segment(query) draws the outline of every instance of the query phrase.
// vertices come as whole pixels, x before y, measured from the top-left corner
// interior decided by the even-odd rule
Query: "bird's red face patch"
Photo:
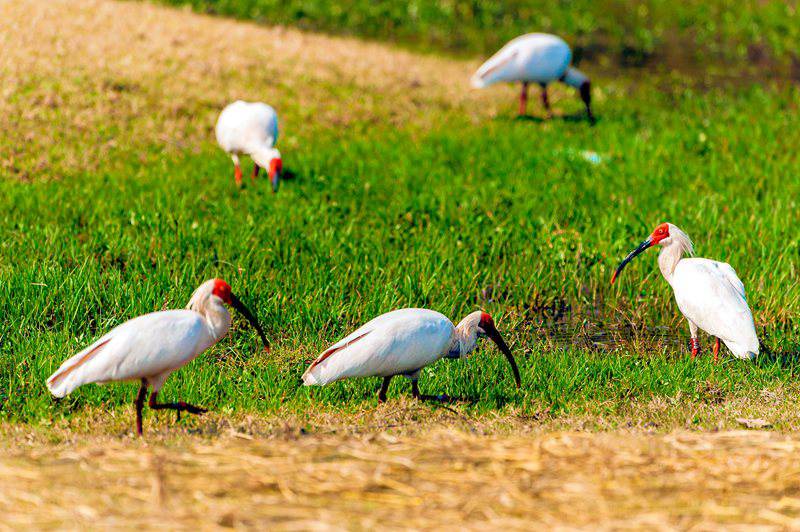
[[[653,246],[661,241],[670,236],[669,231],[669,227],[667,223],[662,223],[654,230],[650,237]]]
[[[494,326],[492,316],[486,312],[482,312],[481,314],[481,318],[478,326],[485,330],[487,330],[487,326],[488,327]]]
[[[224,280],[220,279],[215,279],[212,294],[218,297],[223,300],[226,304],[231,304],[231,287]]]
[[[269,176],[273,176],[282,172],[282,160],[279,158],[272,158],[269,163],[269,168],[268,170]]]

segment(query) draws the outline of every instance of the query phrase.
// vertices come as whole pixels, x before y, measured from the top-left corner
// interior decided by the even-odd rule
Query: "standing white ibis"
[[[324,385],[341,379],[353,377],[382,376],[383,381],[378,400],[385,401],[389,384],[393,376],[402,375],[412,380],[412,395],[416,398],[428,398],[419,394],[418,383],[419,373],[422,368],[442,358],[465,358],[475,349],[479,337],[487,336],[494,341],[510,363],[517,386],[520,387],[520,375],[514,358],[488,313],[477,311],[468,315],[455,328],[447,317],[438,312],[426,309],[409,308],[389,312],[375,318],[323,352],[309,367],[302,377],[305,386]]]
[[[536,83],[540,85],[542,103],[549,117],[551,113],[546,87],[552,82],[560,81],[577,89],[585,105],[589,120],[593,123],[594,119],[591,109],[590,79],[583,73],[570,65],[572,54],[569,45],[562,39],[554,35],[539,33],[530,33],[516,38],[509,42],[482,65],[472,77],[472,85],[476,88],[482,88],[497,82],[521,82],[519,110],[520,117],[526,114],[529,83]]]
[[[152,386],[148,407],[155,410],[167,409],[176,410],[179,419],[181,411],[197,414],[205,413],[205,409],[184,402],[170,403],[156,403],[157,394],[169,375],[189,362],[226,335],[231,324],[231,316],[223,304],[228,304],[242,313],[257,331],[268,350],[268,343],[257,320],[242,302],[233,294],[229,285],[221,279],[213,279],[205,282],[195,290],[186,309],[161,311],[139,316],[116,327],[82,351],[67,360],[47,379],[47,387],[56,398],[64,397],[79,386],[90,383],[106,383],[116,381],[139,380],[141,384],[135,403],[137,434],[142,435],[142,410],[148,386]]]
[[[254,182],[261,167],[267,169],[273,192],[277,192],[282,168],[281,153],[274,147],[278,138],[278,120],[276,111],[270,106],[264,103],[250,103],[239,100],[230,104],[223,109],[216,124],[215,132],[218,143],[231,157],[235,166],[234,176],[237,186],[242,184],[242,172],[239,159],[239,155],[249,155],[254,163],[252,178]]]
[[[692,359],[701,351],[697,334],[698,328],[715,337],[714,360],[717,362],[721,339],[737,359],[752,359],[759,353],[759,344],[751,311],[747,303],[743,283],[729,264],[702,258],[684,258],[684,254],[693,255],[693,244],[686,234],[671,223],[663,223],[619,264],[611,280],[612,284],[625,266],[635,257],[650,247],[659,244],[662,248],[657,260],[661,273],[673,289],[678,307],[689,323]]]

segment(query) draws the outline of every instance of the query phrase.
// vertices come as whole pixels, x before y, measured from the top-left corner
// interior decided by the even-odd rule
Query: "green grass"
[[[221,276],[257,312],[274,347],[271,357],[260,353],[255,334],[237,317],[232,334],[168,380],[163,395],[223,410],[275,415],[326,410],[348,413],[375,404],[376,378],[342,382],[312,392],[297,385],[306,362],[353,328],[381,312],[408,306],[431,307],[457,319],[480,307],[492,313],[520,361],[524,388],[516,392],[501,356],[487,344],[465,362],[442,361],[423,371],[421,390],[469,399],[462,408],[473,413],[546,411],[559,416],[598,416],[615,425],[635,415],[667,426],[732,422],[721,402],[758,404],[763,393],[797,392],[800,241],[798,224],[797,89],[781,87],[655,91],[650,83],[607,85],[596,109],[600,118],[595,128],[580,120],[516,120],[511,113],[477,123],[440,108],[441,128],[428,131],[358,123],[345,133],[289,114],[287,122],[300,124],[298,131],[285,132],[284,162],[295,175],[273,196],[266,182],[240,191],[234,187],[230,162],[210,141],[179,157],[162,157],[158,146],[115,163],[113,172],[66,175],[57,180],[29,183],[1,180],[0,307],[5,310],[0,337],[0,419],[22,423],[76,416],[90,405],[115,408],[133,401],[136,385],[84,386],[56,405],[43,384],[59,363],[113,326],[142,313],[184,306],[194,288],[208,277]],[[567,308],[574,318],[613,327],[621,323],[667,327],[684,341],[689,335],[651,252],[631,265],[614,288],[607,283],[617,262],[661,221],[672,221],[690,234],[700,255],[730,262],[743,278],[767,354],[752,364],[729,360],[716,367],[706,358],[691,364],[685,351],[644,336],[606,352],[554,348],[532,331],[558,308]],[[659,398],[674,405],[666,415],[645,406]],[[595,150],[604,160],[596,166],[580,157],[581,150]],[[578,101],[558,102],[568,112],[580,112]],[[398,378],[389,395],[409,392]]]
[[[421,50],[442,50],[459,54],[491,53],[515,36],[533,31],[551,32],[564,36],[573,44],[578,56],[605,56],[623,64],[661,63],[668,57],[672,62],[719,61],[730,63],[754,61],[762,71],[767,67],[790,67],[797,59],[795,44],[800,38],[796,3],[780,0],[732,2],[725,0],[675,2],[655,0],[634,3],[627,0],[547,0],[513,0],[504,2],[432,0],[397,2],[390,0],[348,0],[341,2],[320,0],[160,0],[168,4],[189,5],[198,11],[254,20],[268,24],[285,24],[313,30],[393,41]]]

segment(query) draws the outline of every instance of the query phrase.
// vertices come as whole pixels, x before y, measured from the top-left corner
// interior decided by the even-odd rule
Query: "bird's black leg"
[[[527,103],[528,97],[528,82],[522,82],[521,88],[519,108],[519,116],[525,116],[526,112]]]
[[[260,168],[258,164],[254,163],[253,171],[251,179],[254,184],[259,173]]]
[[[425,395],[420,393],[417,379],[412,379],[412,396],[416,399],[426,401],[433,401],[442,402],[449,401],[449,397],[443,394],[441,395]]]
[[[391,380],[394,376],[388,376],[384,377],[378,396],[378,400],[382,403],[387,400],[387,393]]]
[[[176,410],[177,414],[177,419],[180,420],[180,412],[185,411],[192,414],[203,414],[209,410],[183,402],[171,403],[156,403],[157,393],[155,390],[150,396],[148,405],[151,409],[156,410],[167,409]]]
[[[549,102],[547,90],[547,86],[545,84],[541,84],[541,96],[542,104],[545,110],[548,117],[552,117],[552,114]]]
[[[136,420],[137,436],[143,436],[142,417],[142,412],[145,398],[147,390],[147,381],[144,379],[142,379],[140,388],[137,397],[135,401],[136,415]]]
[[[418,385],[418,381],[413,379],[411,383],[412,387],[412,396],[416,399],[420,399],[421,397]]]

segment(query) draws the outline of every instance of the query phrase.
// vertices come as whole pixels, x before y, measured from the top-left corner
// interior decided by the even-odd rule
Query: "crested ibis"
[[[122,323],[80,352],[65,361],[47,380],[47,387],[55,397],[62,398],[83,384],[136,380],[140,381],[140,388],[135,402],[137,434],[142,436],[142,410],[148,386],[152,387],[148,405],[153,410],[169,409],[175,410],[179,419],[181,411],[200,415],[208,410],[184,402],[160,403],[156,401],[158,392],[170,374],[188,363],[227,334],[233,319],[224,305],[229,305],[238,310],[254,327],[268,350],[268,342],[257,320],[244,304],[233,294],[229,285],[221,279],[213,279],[205,282],[196,289],[185,309],[160,311],[143,315]]]
[[[239,155],[249,155],[254,163],[252,178],[254,182],[262,166],[267,170],[273,192],[277,192],[282,170],[282,161],[280,152],[274,147],[278,138],[278,119],[276,111],[270,106],[261,102],[251,103],[239,100],[226,106],[220,114],[215,127],[216,138],[220,147],[230,155],[235,165],[234,177],[237,185],[241,185],[242,175],[239,159]]]
[[[568,44],[558,36],[541,33],[531,33],[515,38],[509,42],[482,65],[473,76],[471,81],[474,88],[482,88],[497,82],[521,82],[521,89],[519,107],[519,116],[526,115],[529,84],[536,83],[540,85],[542,103],[549,117],[551,111],[546,87],[552,82],[559,81],[578,89],[580,96],[584,103],[590,123],[595,121],[591,109],[591,86],[589,78],[583,73],[570,65],[572,52]]]
[[[428,398],[419,394],[418,381],[420,369],[442,358],[465,358],[476,348],[478,337],[488,337],[494,341],[510,363],[517,386],[520,387],[520,374],[513,355],[495,326],[492,317],[486,312],[477,311],[468,315],[455,327],[445,315],[428,309],[409,308],[389,312],[375,318],[327,349],[311,364],[302,377],[305,386],[327,384],[339,380],[352,377],[381,376],[383,380],[379,395],[379,401],[385,401],[389,384],[393,376],[402,375],[411,380],[412,394],[415,398]]]
[[[662,223],[635,249],[619,264],[611,279],[612,284],[626,265],[638,255],[655,244],[661,246],[658,262],[661,273],[673,289],[677,305],[689,324],[692,360],[700,353],[700,344],[697,334],[698,328],[715,337],[714,360],[718,361],[720,339],[738,359],[752,359],[759,353],[759,343],[756,333],[752,314],[747,302],[743,283],[729,264],[703,258],[684,258],[684,254],[693,255],[693,245],[687,234],[671,223]]]

